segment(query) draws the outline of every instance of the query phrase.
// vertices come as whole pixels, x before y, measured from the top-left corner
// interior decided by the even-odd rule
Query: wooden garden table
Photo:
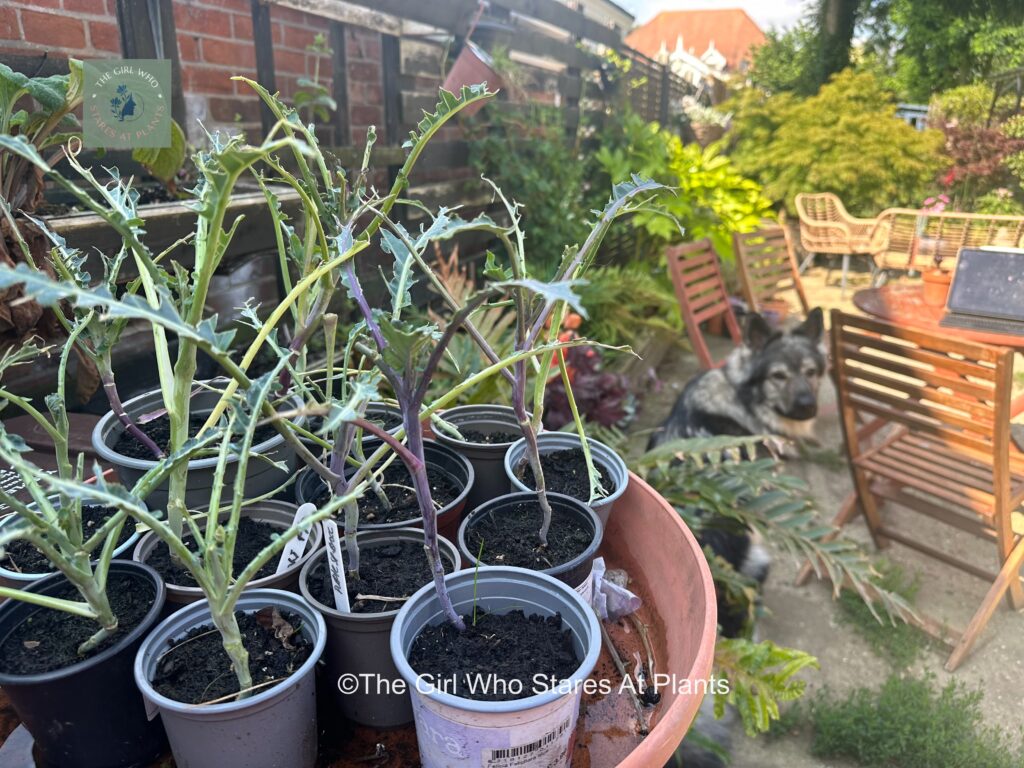
[[[939,324],[946,311],[945,306],[930,306],[923,301],[923,286],[919,284],[889,284],[876,288],[863,289],[855,293],[853,300],[856,307],[865,314],[885,320],[897,326],[907,326],[934,333],[957,337],[977,342],[1012,348],[1024,354],[1024,334],[1010,334],[943,326]],[[1016,415],[1024,410],[1024,393],[1013,400],[1010,411]]]

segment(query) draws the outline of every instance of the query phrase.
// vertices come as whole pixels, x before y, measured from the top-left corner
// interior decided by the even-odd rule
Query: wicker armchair
[[[838,197],[831,193],[801,193],[796,196],[795,203],[800,222],[800,232],[801,246],[809,256],[801,266],[801,271],[809,265],[815,254],[834,254],[843,256],[841,287],[845,296],[850,257],[854,254],[867,254],[871,252],[872,233],[875,228],[876,220],[853,217],[849,214]]]
[[[947,266],[951,266],[961,248],[987,246],[1024,247],[1024,216],[974,214],[948,211],[932,212],[913,209],[893,208],[882,212],[877,219],[870,238],[869,252],[877,265],[882,269],[921,270],[932,266],[937,259],[945,261]]]

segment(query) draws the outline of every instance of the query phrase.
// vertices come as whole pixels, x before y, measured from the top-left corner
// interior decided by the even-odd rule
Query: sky
[[[671,10],[700,10],[705,9],[742,8],[765,30],[774,27],[780,28],[792,26],[801,16],[807,0],[617,0],[618,4],[634,14],[638,25],[646,22],[660,11]]]

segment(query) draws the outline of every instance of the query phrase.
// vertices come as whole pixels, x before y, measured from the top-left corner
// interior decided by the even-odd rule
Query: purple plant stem
[[[135,424],[125,410],[119,396],[112,371],[108,368],[104,368],[100,373],[102,385],[109,404],[111,408],[128,433],[145,446],[158,460],[164,458],[165,454],[148,435]]]
[[[436,511],[430,491],[430,485],[426,470],[422,429],[418,409],[414,411],[405,411],[403,417],[409,451],[418,459],[418,464],[415,468],[407,463],[410,471],[423,518],[424,540],[424,547],[433,578],[435,589],[444,615],[459,632],[465,631],[466,627],[463,620],[454,609],[445,581],[445,575],[439,549]]]
[[[387,343],[373,317],[372,311],[366,299],[355,271],[353,261],[349,260],[344,268],[348,279],[348,286],[363,316],[379,350],[382,351],[387,347]]]
[[[289,345],[289,363],[280,373],[280,387],[286,390],[291,386],[292,380],[290,367],[295,365],[302,349],[307,342],[330,301],[330,291],[325,291],[320,294],[308,314],[305,322],[295,335]]]

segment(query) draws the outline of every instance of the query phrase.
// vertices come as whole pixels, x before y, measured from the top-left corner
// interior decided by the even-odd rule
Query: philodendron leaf
[[[163,148],[135,148],[132,153],[132,158],[147,169],[152,176],[165,184],[171,182],[185,161],[187,152],[187,142],[184,132],[176,121],[172,120],[170,129],[171,137],[171,145]]]
[[[586,281],[577,280],[559,281],[550,283],[528,278],[527,279],[513,280],[498,283],[493,287],[504,288],[522,287],[542,297],[550,302],[563,301],[576,311],[583,318],[587,317],[586,309],[581,302],[581,298],[572,288],[581,285],[585,285]]]

